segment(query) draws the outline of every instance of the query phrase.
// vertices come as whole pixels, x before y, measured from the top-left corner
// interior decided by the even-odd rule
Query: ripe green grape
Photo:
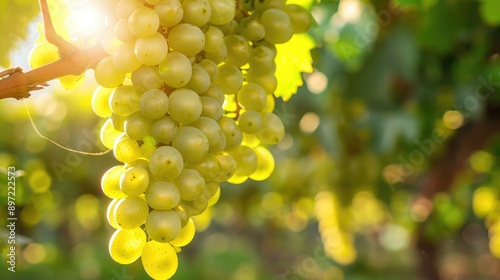
[[[121,0],[116,3],[115,10],[115,14],[118,18],[122,19],[126,19],[131,15],[134,10],[144,5],[138,1],[134,0]]]
[[[203,93],[200,95],[210,97],[214,99],[221,105],[223,104],[225,99],[224,94],[224,93],[220,87],[215,84],[211,84],[209,88]]]
[[[195,226],[193,221],[190,217],[187,223],[180,231],[177,237],[169,242],[172,245],[177,247],[181,247],[185,246],[190,243],[193,239],[196,231]]]
[[[198,64],[207,72],[209,76],[211,81],[213,81],[218,75],[218,69],[217,65],[214,61],[207,59],[202,59]]]
[[[275,164],[273,155],[272,154],[267,148],[260,146],[256,146],[254,150],[257,156],[257,168],[255,172],[249,176],[252,179],[257,181],[261,181],[266,179],[270,176],[274,169]]]
[[[198,64],[194,64],[192,68],[192,74],[191,78],[187,84],[186,83],[185,88],[191,89],[197,93],[201,93],[206,91],[209,87],[211,83],[211,79],[209,75],[205,69],[201,66]]]
[[[256,153],[252,148],[245,146],[240,146],[234,150],[230,153],[236,161],[237,167],[235,171],[235,175],[240,176],[249,176],[255,172],[257,168],[258,163],[258,159]]]
[[[222,25],[232,21],[235,15],[236,8],[235,5],[235,1],[231,0],[209,0],[212,12],[210,18],[209,23],[216,25]]]
[[[154,121],[151,129],[152,133],[152,136],[157,140],[155,141],[161,142],[165,144],[169,144],[174,138],[177,134],[178,130],[178,123],[175,121],[169,116],[165,116],[161,118]]]
[[[160,24],[165,27],[171,27],[180,23],[183,17],[183,10],[182,5],[179,0],[163,0],[154,6],[154,10],[159,16]]]
[[[209,148],[214,146],[219,142],[221,137],[222,137],[222,133],[221,129],[219,125],[214,119],[207,117],[200,117],[200,118],[191,124],[190,125],[198,129],[204,133],[208,141]]]
[[[161,179],[171,180],[176,178],[182,171],[184,167],[184,163],[183,158],[181,154],[177,149],[170,146],[163,146],[156,149],[151,156],[149,164],[150,164],[150,169],[153,175],[158,179],[163,180]]]
[[[164,243],[169,242],[176,238],[178,236],[181,229],[181,222],[179,216],[175,211],[171,210],[152,210],[147,218],[145,226],[146,231],[149,237],[155,241]]]
[[[263,125],[263,119],[260,113],[253,111],[249,110],[244,112],[239,116],[238,121],[238,126],[242,132],[250,134],[255,133],[256,133],[262,129]]]
[[[210,118],[214,120],[217,120],[221,118],[223,114],[223,109],[221,105],[218,101],[211,97],[206,96],[202,96],[201,98],[202,104],[202,111],[201,116],[209,117]]]
[[[156,210],[170,210],[174,208],[179,204],[180,200],[180,194],[178,189],[175,185],[170,182],[164,181],[153,181],[149,186],[146,191],[146,196],[145,194],[146,201],[150,207]]]
[[[250,82],[242,87],[238,92],[236,96],[237,101],[239,105],[243,108],[247,110],[251,110],[259,112],[265,108],[267,102],[267,98],[266,93],[260,85]]]
[[[276,54],[268,46],[260,45],[252,49],[251,54],[249,61],[250,69],[256,73],[268,73],[275,69],[275,63],[274,59]]]
[[[161,33],[156,32],[152,35],[147,37],[142,37],[137,39],[134,50],[137,57],[143,64],[151,66],[158,64],[164,60],[168,52],[168,46],[167,42]]]
[[[311,24],[311,17],[309,12],[303,7],[296,4],[288,4],[282,9],[286,12],[289,17],[293,27],[294,31],[295,34],[307,32]]]
[[[58,60],[59,58],[58,49],[52,44],[45,42],[36,45],[29,54],[29,63],[31,68],[34,69],[47,64]]]
[[[117,87],[122,84],[125,77],[125,73],[117,70],[113,63],[112,57],[107,57],[100,61],[95,68],[94,72],[95,74],[95,78],[98,84],[104,87],[111,88]]]
[[[132,71],[131,79],[133,86],[138,90],[143,92],[150,89],[159,89],[162,84],[162,80],[158,71],[155,67],[143,65],[133,72]]]
[[[137,38],[134,34],[130,31],[127,19],[120,19],[115,23],[114,28],[114,34],[116,38],[123,42],[135,42]]]
[[[227,48],[225,44],[221,44],[223,45],[215,51],[213,52],[206,52],[205,54],[205,58],[214,61],[214,63],[219,64],[226,58],[227,54]]]
[[[103,49],[108,55],[113,55],[113,54],[117,47],[119,47],[123,42],[117,38],[114,32],[114,30],[110,29],[106,29],[108,30],[104,30],[101,36],[101,42],[100,42]]]
[[[201,115],[202,109],[202,105],[200,96],[195,92],[189,89],[183,88],[174,91],[170,94],[169,99],[170,106],[169,111],[171,118],[180,123],[184,124],[188,124],[194,121]]]
[[[105,172],[101,179],[101,187],[104,194],[109,197],[114,199],[118,199],[123,198],[126,196],[120,188],[119,184],[122,173],[126,170],[125,166],[121,165],[116,166],[112,167]]]
[[[106,215],[107,220],[109,225],[114,228],[117,229],[121,228],[120,227],[118,223],[117,223],[113,213],[114,213],[114,209],[116,208],[116,205],[119,200],[120,199],[113,199],[109,204],[107,208]]]
[[[182,3],[183,10],[184,12],[183,17],[183,21],[200,27],[204,25],[209,21],[211,14],[211,7],[208,0],[184,0]]]
[[[197,26],[187,23],[181,23],[171,28],[168,36],[168,40],[170,48],[174,51],[182,53],[187,56],[191,56],[196,54],[200,52],[203,48],[205,43],[205,37],[201,29]]]
[[[140,7],[135,9],[133,13],[129,16],[128,21],[128,25],[130,30],[135,36],[140,37],[147,37],[152,35],[158,30],[160,22],[158,14],[152,9],[147,7]]]
[[[265,35],[265,30],[261,22],[257,18],[253,17],[247,17],[243,19],[242,19],[238,26],[238,33],[245,38],[250,41],[259,41],[263,39]]]
[[[208,204],[209,208],[210,207],[214,205],[218,202],[221,193],[220,186],[214,182],[210,182],[216,186],[215,192],[212,195],[212,191],[208,191],[208,196],[206,197],[209,197]],[[206,189],[209,189],[208,183]]]
[[[113,90],[114,89],[106,88],[99,86],[94,92],[92,98],[92,108],[95,114],[100,117],[103,118],[109,118],[111,115],[111,109],[109,105],[109,98],[111,94]]]
[[[233,65],[225,64],[219,66],[219,74],[214,82],[223,90],[226,95],[236,94],[241,87],[243,82],[243,77],[239,68]]]
[[[130,264],[137,260],[141,255],[144,247],[146,243],[146,235],[144,231],[138,227],[128,229],[123,229],[121,228],[116,230],[110,239],[109,246],[109,252],[114,261],[121,264]]]
[[[168,279],[172,277],[175,273],[177,269],[178,265],[178,259],[177,254],[173,248],[169,243],[162,243],[151,240],[146,243],[143,248],[141,258],[142,263],[144,268],[148,275],[154,279]]]
[[[169,99],[165,92],[161,90],[157,89],[150,89],[145,92],[141,97],[140,104],[140,110],[142,115],[150,119],[158,119],[162,117],[167,113],[169,106]]]
[[[192,74],[192,66],[190,61],[184,54],[177,52],[169,52],[166,57],[165,60],[160,63],[158,72],[163,81],[169,86],[175,88],[179,88],[184,86],[188,83],[191,78]]]
[[[224,61],[224,63],[233,65],[237,67],[240,67],[248,63],[251,53],[251,49],[249,43],[245,37],[238,35],[229,35],[225,37],[225,44],[227,48],[227,55]]]
[[[124,43],[117,48],[114,52],[112,57],[115,68],[119,71],[126,73],[132,72],[138,69],[142,64],[137,58],[134,52],[134,43]]]
[[[265,34],[264,39],[269,42],[273,44],[278,44],[287,42],[292,36],[294,31],[293,26],[288,15],[280,9],[272,8],[266,10],[261,14],[260,19],[265,30]]]
[[[136,140],[130,138],[123,132],[115,141],[113,149],[114,155],[117,160],[121,162],[128,163],[132,162],[140,157],[142,153],[141,152],[140,147]]]
[[[111,122],[113,126],[117,131],[124,132],[124,123],[126,119],[126,117],[124,117],[117,115],[113,113],[112,112],[111,118],[110,116]]]
[[[125,133],[132,139],[136,140],[140,140],[147,136],[151,134],[152,120],[147,118],[140,112],[136,112],[125,119],[124,125]]]
[[[126,197],[120,199],[117,203],[114,210],[113,214],[119,226],[126,229],[129,229],[141,226],[145,222],[148,215],[148,206],[145,200],[141,197]]]
[[[285,134],[285,129],[283,123],[279,117],[273,113],[269,112],[265,112],[263,118],[263,126],[261,130],[257,134],[257,136],[262,143],[267,144],[271,144],[273,145],[279,143],[283,138]]]
[[[255,9],[256,12],[260,12],[264,11],[268,9],[272,9],[272,8],[280,10],[284,9],[286,2],[285,4],[285,0],[261,0],[257,1],[254,1]]]
[[[214,26],[209,26],[207,30],[206,30],[204,34],[205,40],[205,44],[203,48],[204,51],[209,52],[215,52],[221,48],[224,43],[224,35],[220,29]]]
[[[182,155],[182,156],[186,162],[195,162],[201,160],[208,152],[209,146],[209,142],[207,136],[200,130],[194,127],[190,126],[186,126],[179,128],[178,133],[172,141],[172,147],[176,148]]]
[[[236,169],[236,163],[234,159],[230,154],[226,153],[221,153],[216,155],[217,160],[218,159],[220,166],[220,171],[217,175],[216,173],[217,179],[214,181],[219,182],[224,182],[226,181],[233,176]]]
[[[195,200],[197,198],[202,194],[205,185],[205,181],[201,175],[196,169],[190,169],[186,168],[182,172],[173,182],[179,190],[180,196],[182,200],[189,201]]]
[[[147,170],[142,167],[129,167],[122,174],[120,178],[120,188],[124,194],[130,197],[134,197],[144,194],[149,184],[149,175]]]
[[[115,140],[120,136],[122,132],[119,131],[114,128],[112,124],[112,121],[113,120],[109,119],[102,125],[100,133],[100,139],[102,143],[105,147],[109,149],[113,149]]]
[[[259,72],[251,68],[247,72],[247,81],[250,83],[254,83],[259,85],[263,88],[267,95],[273,95],[277,87],[277,80],[275,76],[273,71],[266,73]]]
[[[242,138],[242,133],[238,126],[234,120],[234,119],[224,116],[218,120],[218,122],[222,131],[224,134],[226,138],[226,149],[229,150],[235,148],[241,144]]]
[[[141,96],[141,93],[132,86],[120,86],[114,90],[111,94],[109,98],[109,106],[114,114],[119,116],[126,117],[140,110],[140,106],[139,104]]]

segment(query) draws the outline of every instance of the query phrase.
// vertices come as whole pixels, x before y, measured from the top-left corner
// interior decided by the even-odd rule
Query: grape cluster
[[[274,169],[274,158],[266,146],[276,144],[284,137],[284,125],[278,116],[272,112],[274,107],[273,93],[276,88],[275,67],[276,45],[288,41],[293,34],[307,31],[310,24],[310,15],[304,8],[278,0],[247,2],[239,4],[232,0],[120,0],[114,2],[114,11],[108,16],[113,27],[103,33],[101,43],[108,56],[98,63],[95,69],[95,77],[100,86],[93,94],[92,105],[95,114],[106,119],[101,130],[101,141],[107,148],[112,149],[117,160],[122,163],[109,169],[102,177],[102,189],[105,195],[113,199],[107,208],[107,217],[110,225],[116,229],[109,242],[109,251],[115,262],[128,265],[140,258],[147,273],[154,279],[168,279],[175,273],[178,264],[177,253],[194,238],[195,226],[191,217],[201,214],[218,201],[221,182],[240,184],[248,179],[265,180]]]

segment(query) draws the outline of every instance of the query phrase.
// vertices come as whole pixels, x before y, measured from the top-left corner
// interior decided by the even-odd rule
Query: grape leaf
[[[499,14],[500,6],[500,1],[496,0],[484,0],[481,5],[480,8],[480,12],[483,19],[485,23],[495,26],[500,24],[500,12]]]
[[[313,69],[311,63],[312,63],[312,59],[310,51],[315,45],[313,39],[307,34],[296,34],[291,39],[291,40],[283,44],[276,45],[277,51],[277,55],[275,59],[276,65],[276,77],[278,81],[278,85],[274,95],[277,97],[282,97],[284,101],[289,100],[293,94],[297,92],[298,87],[303,85],[303,82],[301,72],[306,72],[311,73]]]

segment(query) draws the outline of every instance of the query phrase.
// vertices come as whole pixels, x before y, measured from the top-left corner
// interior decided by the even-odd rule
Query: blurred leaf
[[[497,26],[500,22],[500,1],[496,0],[483,0],[481,5],[480,8],[481,15],[483,20],[487,23],[493,26]]]

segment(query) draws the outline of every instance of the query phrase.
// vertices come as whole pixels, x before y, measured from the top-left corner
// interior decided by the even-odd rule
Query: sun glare
[[[105,18],[102,12],[98,8],[89,5],[75,9],[74,10],[74,17],[71,24],[74,36],[79,38],[88,39],[98,36],[103,29],[105,25]]]

